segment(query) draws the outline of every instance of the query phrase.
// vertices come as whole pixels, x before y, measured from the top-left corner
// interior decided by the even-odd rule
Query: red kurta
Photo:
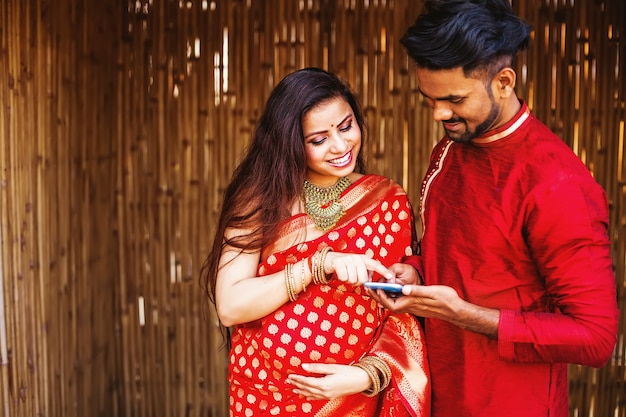
[[[433,396],[433,417],[514,416],[568,416],[567,390],[567,362],[599,367],[611,356],[616,340],[618,312],[607,229],[608,217],[606,196],[579,158],[552,132],[535,118],[524,103],[522,109],[507,125],[484,136],[496,140],[486,143],[459,144],[444,138],[434,149],[423,187],[420,211],[425,228],[421,245],[425,285],[441,284],[453,287],[463,299],[478,305],[501,310],[497,341],[436,319],[426,319],[425,333],[431,369]]]
[[[384,417],[398,416],[425,417],[429,415],[430,391],[426,353],[423,348],[422,331],[415,317],[408,314],[389,315],[367,293],[362,285],[355,286],[332,279],[328,285],[309,285],[294,302],[288,302],[271,314],[255,322],[237,326],[233,332],[229,371],[230,393],[230,412],[232,417],[247,416]],[[411,254],[414,241],[412,208],[403,189],[389,179],[374,175],[368,175],[361,178],[341,194],[341,201],[346,213],[335,226],[321,237],[297,244],[314,225],[309,217],[303,214],[295,216],[282,224],[279,239],[261,252],[260,276],[283,270],[285,265],[313,255],[320,248],[330,246],[336,251],[366,254],[386,265],[390,265]],[[285,383],[289,373],[307,374],[300,366],[306,362],[352,364],[366,355],[375,355],[386,361],[392,372],[392,383],[375,398],[356,394],[330,401],[316,400],[311,401],[293,393],[293,387]]]

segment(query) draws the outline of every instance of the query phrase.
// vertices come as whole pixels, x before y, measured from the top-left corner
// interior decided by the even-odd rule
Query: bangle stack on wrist
[[[365,395],[371,397],[376,395],[386,388],[389,384],[391,380],[391,370],[385,361],[375,356],[366,356],[353,365],[362,369],[367,373],[371,380],[372,384],[368,389],[362,392]]]
[[[302,260],[301,271],[301,276],[302,292],[306,291],[306,276],[305,265],[308,261],[308,265],[311,272],[312,280],[313,284],[328,284],[330,280],[324,269],[325,260],[328,252],[333,251],[331,247],[327,246],[316,252],[310,257]],[[288,296],[290,301],[295,301],[298,297],[298,292],[293,273],[294,265],[295,264],[289,263],[285,266],[284,273],[285,284]]]
[[[328,278],[325,272],[324,267],[324,263],[328,252],[333,251],[331,247],[328,246],[315,253],[312,257],[311,267],[312,279],[314,284],[328,284],[330,280]]]

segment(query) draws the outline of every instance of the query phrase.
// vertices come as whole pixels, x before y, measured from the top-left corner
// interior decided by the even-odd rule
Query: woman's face
[[[346,176],[354,171],[361,144],[361,132],[351,107],[347,101],[339,97],[322,103],[311,109],[303,118],[302,125],[304,138],[307,168],[307,177],[309,181],[318,186],[325,187],[332,185],[340,178]]]

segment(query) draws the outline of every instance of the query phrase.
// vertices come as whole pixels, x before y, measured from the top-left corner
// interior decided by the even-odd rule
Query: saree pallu
[[[374,416],[428,416],[430,412],[430,381],[421,327],[413,316],[406,314],[393,315],[382,309],[367,293],[362,285],[355,286],[331,279],[328,284],[316,285],[312,283],[292,302],[288,302],[271,314],[257,321],[236,327],[232,333],[229,372],[231,416],[313,416],[317,417]],[[346,213],[333,228],[318,238],[306,241],[307,232],[313,232],[315,226],[306,214],[296,215],[283,223],[277,241],[262,250],[258,272],[261,276],[284,270],[286,263],[295,263],[314,254],[319,249],[329,245],[334,251],[366,254],[387,266],[400,261],[413,253],[414,234],[412,209],[404,190],[389,179],[375,175],[366,175],[358,180],[342,193],[340,199]],[[301,363],[312,362],[352,364],[367,355],[375,355],[385,360],[392,371],[392,380],[387,388],[372,398],[359,393],[332,400],[309,400],[293,393],[294,387],[285,382],[290,373],[310,375],[301,368]],[[299,277],[300,271],[293,270],[294,277]]]

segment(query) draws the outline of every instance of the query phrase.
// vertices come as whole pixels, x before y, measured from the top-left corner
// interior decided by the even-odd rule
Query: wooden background
[[[0,413],[7,417],[226,416],[225,354],[214,313],[202,297],[197,271],[209,248],[222,191],[243,150],[263,104],[273,86],[288,72],[306,66],[319,66],[340,73],[359,94],[369,123],[368,168],[402,183],[415,203],[430,150],[442,133],[416,91],[412,65],[398,41],[421,7],[419,0],[0,0]],[[611,233],[621,316],[619,341],[611,362],[601,370],[570,366],[571,416],[626,417],[626,280],[626,167],[624,144],[626,113],[626,11],[623,0],[513,0],[514,8],[535,27],[529,52],[520,55],[518,93],[528,101],[535,114],[567,142],[606,189],[611,205]]]

